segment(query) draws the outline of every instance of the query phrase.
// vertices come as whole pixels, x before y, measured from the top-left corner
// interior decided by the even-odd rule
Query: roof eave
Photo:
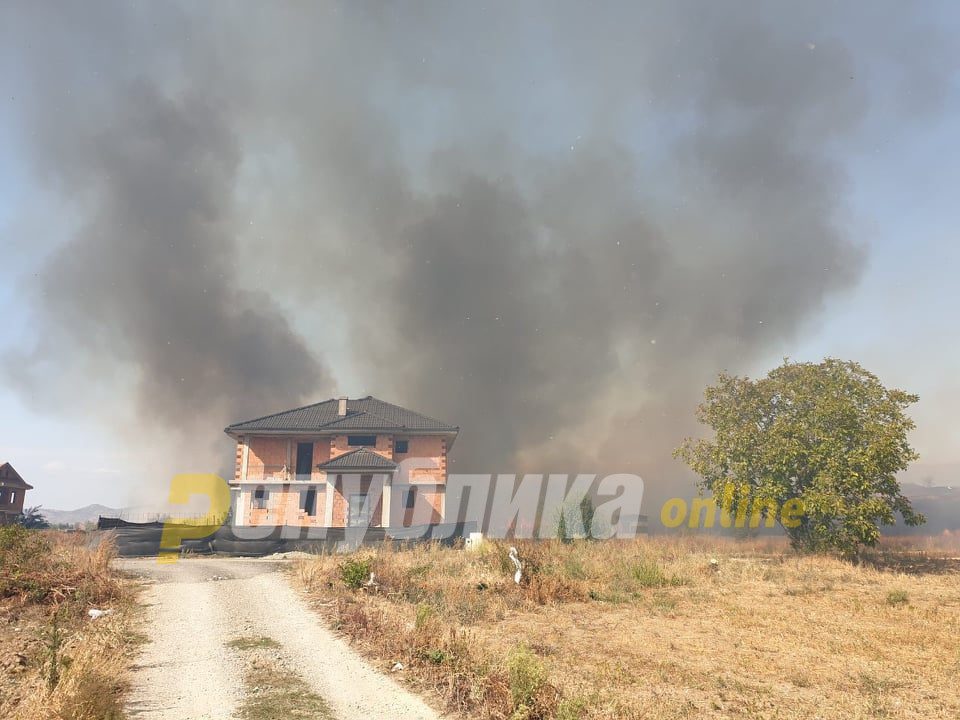
[[[0,481],[0,486],[7,488],[16,489],[32,490],[34,487],[22,480],[18,481],[12,478],[7,478],[7,479]]]
[[[328,436],[366,434],[427,435],[442,435],[451,436],[455,439],[459,432],[459,428],[439,430],[435,429],[385,428],[349,428],[327,429],[323,428],[313,429],[292,428],[286,429],[244,429],[231,426],[224,429],[225,434],[237,440],[244,436],[257,435],[275,435]],[[449,446],[453,446],[452,440]]]
[[[398,468],[379,467],[341,467],[337,468],[319,468],[329,475],[338,475],[355,473],[370,474],[392,474],[397,472]]]

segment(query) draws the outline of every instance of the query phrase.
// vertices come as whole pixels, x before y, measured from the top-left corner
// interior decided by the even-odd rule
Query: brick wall
[[[425,487],[419,489],[421,495],[422,501],[428,504],[431,508],[433,512],[431,522],[440,522],[442,518],[443,510],[444,487],[440,486],[435,488],[429,489]]]
[[[326,503],[326,484],[313,485],[299,484],[277,485],[265,485],[267,496],[265,508],[254,508],[254,486],[246,486],[241,492],[238,501],[244,505],[245,525],[256,525],[323,526]],[[345,527],[347,520],[348,503],[347,495],[357,493],[376,493],[379,497],[372,511],[372,524],[377,527],[381,522],[383,482],[381,478],[363,475],[359,483],[355,480],[349,483],[338,475],[334,488],[332,515],[332,527]],[[308,487],[316,488],[315,515],[307,515],[302,508]],[[424,495],[418,502],[432,502]],[[400,498],[394,497],[393,503],[401,502]]]
[[[424,485],[413,485],[409,486],[395,486],[394,495],[395,507],[402,507],[403,526],[417,525],[427,523],[438,523],[443,521],[443,507],[445,488],[441,485],[434,486]],[[405,495],[410,489],[415,492],[414,508],[406,508]]]
[[[331,438],[321,438],[314,442],[311,478],[313,482],[325,482],[326,473],[317,469],[317,465],[327,462],[331,457]]]
[[[404,454],[394,453],[394,435],[377,435],[376,446],[368,449],[397,462],[410,458],[427,458],[436,463],[437,469],[414,469],[411,474],[413,482],[445,483],[447,476],[447,457],[446,438],[434,436],[413,436],[405,438],[408,443],[408,452]],[[296,444],[304,440],[296,437],[250,436],[247,463],[247,481],[263,480],[265,467],[275,470],[285,466],[293,473],[296,456]],[[315,439],[312,466],[312,481],[323,481],[323,475],[315,466],[358,448],[349,446],[347,434]],[[243,444],[238,442],[236,447],[234,483],[242,481]]]
[[[348,445],[348,435],[338,435],[331,438],[330,460],[338,456],[358,449],[358,447]],[[366,449],[376,452],[384,457],[392,459],[393,455],[393,435],[376,435],[376,447],[369,447]]]
[[[245,504],[247,524],[323,525],[324,518],[326,473],[317,469],[317,465],[357,448],[348,445],[348,434],[314,439],[311,479],[317,489],[316,514],[308,517],[300,508],[302,486],[270,485],[271,509],[253,510],[253,489],[246,488],[238,501]],[[397,462],[410,458],[425,458],[436,464],[437,468],[413,468],[407,480],[417,488],[416,513],[419,522],[442,522],[444,489],[447,478],[447,438],[435,436],[397,436],[408,442],[408,453],[394,453],[394,435],[377,435],[375,447],[367,448]],[[264,468],[268,470],[266,479],[280,478],[279,469],[285,466],[292,473],[295,465],[296,445],[304,439],[295,437],[251,436],[247,438],[247,484],[264,480]],[[334,490],[332,526],[341,527],[346,525],[348,508],[342,481],[338,482]],[[234,482],[242,482],[243,444],[237,443]],[[392,503],[394,508],[402,508],[404,485],[396,485],[393,494]],[[379,522],[381,507],[379,503],[373,511],[374,522]],[[431,517],[427,521],[427,507]],[[411,514],[404,509],[403,516]]]
[[[249,446],[247,465],[247,479],[255,481],[263,478],[265,466],[271,470],[276,470],[285,465],[289,468],[288,457],[288,449],[289,439],[265,436],[247,438]]]
[[[442,484],[446,482],[447,476],[446,449],[446,438],[434,436],[413,436],[408,439],[408,454],[396,456],[395,460],[399,462],[406,458],[427,458],[437,464],[437,469],[423,468],[415,468],[410,471],[409,482],[416,483]]]
[[[325,490],[323,485],[316,487],[315,515],[308,515],[302,508],[307,487],[303,485],[274,485],[268,487],[268,497],[265,509],[253,509],[253,490],[245,490],[241,495],[240,501],[246,504],[247,525],[257,525],[324,526]]]
[[[355,478],[348,484],[342,476],[338,476],[335,485],[332,523],[332,527],[345,527],[347,522],[348,501],[346,495],[359,492],[360,493],[375,492],[380,496],[377,503],[372,512],[372,525],[379,526],[381,518],[383,483],[381,478],[365,475],[360,478],[359,485]]]

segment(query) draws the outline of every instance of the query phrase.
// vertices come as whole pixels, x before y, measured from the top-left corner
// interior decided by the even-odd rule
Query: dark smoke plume
[[[854,284],[865,262],[864,244],[846,236],[844,157],[855,151],[869,111],[892,103],[868,93],[869,77],[894,62],[898,80],[923,78],[929,106],[943,80],[922,52],[903,58],[904,34],[933,49],[937,36],[891,15],[872,22],[829,5],[672,3],[479,7],[471,4],[272,6],[99,6],[98,10],[7,9],[10,52],[25,80],[19,100],[26,152],[37,179],[76,214],[76,227],[43,264],[33,298],[39,333],[27,372],[8,370],[25,393],[88,381],[115,400],[142,428],[154,428],[207,465],[223,424],[343,390],[379,395],[463,426],[454,471],[635,471],[660,488],[682,475],[669,452],[687,432],[701,388],[721,369],[746,371],[770,352],[783,350],[832,295]],[[73,408],[108,422],[89,392],[75,394]]]

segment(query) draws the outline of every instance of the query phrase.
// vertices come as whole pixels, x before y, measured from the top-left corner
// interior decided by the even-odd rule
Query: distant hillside
[[[924,514],[927,519],[927,523],[917,528],[906,528],[901,525],[896,526],[898,532],[908,532],[912,534],[927,534],[940,532],[946,529],[955,530],[960,529],[960,487],[927,487],[911,484],[902,484],[903,492],[910,500],[916,510]]]
[[[910,528],[898,523],[896,527],[883,529],[885,534],[928,534],[941,532],[945,529],[960,530],[960,487],[928,487],[904,482],[902,486],[904,492],[913,504],[915,509],[927,516],[927,523],[917,528]],[[98,504],[92,504],[82,508],[71,510],[42,509],[42,513],[52,525],[73,525],[79,523],[96,522],[100,515],[111,517],[121,516],[134,521],[144,521],[156,519],[156,508],[112,508]]]
[[[79,523],[96,522],[100,515],[115,516],[121,511],[117,509],[97,504],[92,504],[81,508],[73,510],[62,510],[42,508],[41,513],[51,525],[73,525]]]
[[[51,525],[73,525],[97,521],[99,516],[112,517],[119,517],[132,522],[150,522],[167,517],[188,517],[203,514],[203,508],[192,508],[188,505],[183,507],[171,507],[160,505],[149,506],[145,505],[114,508],[98,504],[92,504],[75,510],[60,510],[41,507],[41,513]]]

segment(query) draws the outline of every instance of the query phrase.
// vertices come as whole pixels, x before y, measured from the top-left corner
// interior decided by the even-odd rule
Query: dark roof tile
[[[320,470],[368,470],[373,469],[394,470],[399,466],[395,462],[377,453],[366,448],[360,448],[343,454],[331,460],[318,466]]]
[[[392,431],[414,431],[457,432],[458,428],[413,411],[368,396],[360,399],[348,399],[347,404],[347,415],[338,416],[338,399],[331,399],[318,403],[233,424],[226,428],[227,434],[262,431],[283,431],[300,432],[345,430]]]

